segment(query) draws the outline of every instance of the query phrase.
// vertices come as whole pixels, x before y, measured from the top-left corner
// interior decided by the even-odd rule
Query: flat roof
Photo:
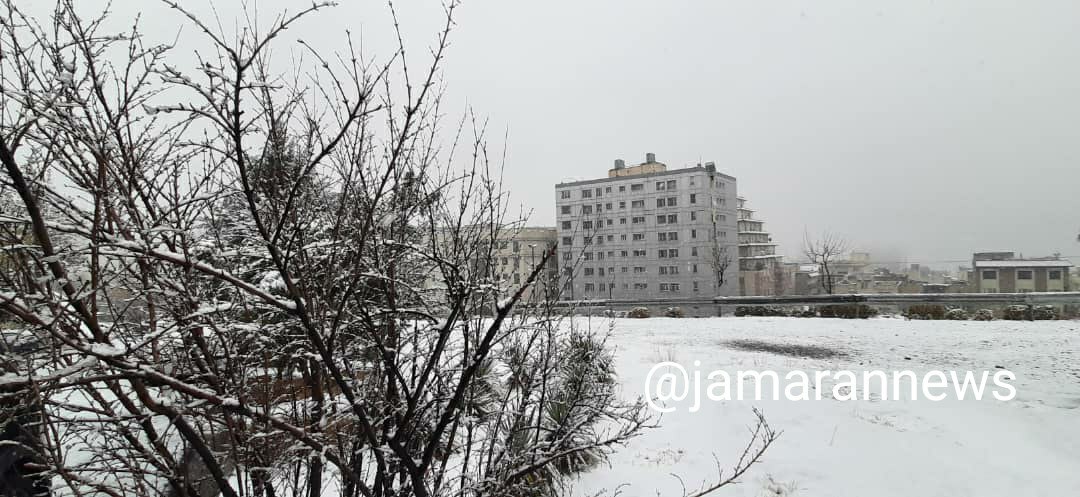
[[[626,180],[642,179],[694,172],[707,172],[705,166],[693,166],[688,168],[674,169],[658,172],[623,176],[611,177],[606,177],[597,179],[557,183],[556,188],[584,185]],[[719,172],[715,172],[716,175],[732,181],[737,181],[736,178]]]
[[[1072,262],[1065,260],[974,260],[975,267],[998,268],[1009,268],[1046,267],[1069,267],[1073,266]]]

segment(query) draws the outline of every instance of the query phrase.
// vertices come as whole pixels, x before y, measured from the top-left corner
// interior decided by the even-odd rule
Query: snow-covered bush
[[[651,314],[648,308],[643,306],[638,306],[640,307],[635,307],[630,310],[627,315],[630,318],[650,318]]]
[[[1034,320],[1055,320],[1059,318],[1058,310],[1055,306],[1049,305],[1040,305],[1034,307],[1032,311],[1032,316]]]
[[[937,304],[916,304],[908,307],[904,314],[905,318],[917,320],[940,320],[945,318],[946,310],[944,306]]]
[[[973,320],[978,321],[990,321],[994,320],[994,312],[990,309],[978,309],[972,317]]]
[[[1027,320],[1032,319],[1031,311],[1028,306],[1022,305],[1010,305],[1005,308],[1003,312],[1003,319],[1008,320]]]
[[[682,308],[677,306],[672,306],[674,307],[669,307],[665,308],[664,313],[664,317],[677,318],[682,318],[686,316]]]
[[[863,319],[876,316],[878,311],[874,308],[864,304],[837,304],[821,306],[817,310],[820,317],[827,318],[857,319]]]
[[[948,310],[945,315],[945,319],[952,320],[969,320],[969,315],[965,309],[959,308],[954,308]]]

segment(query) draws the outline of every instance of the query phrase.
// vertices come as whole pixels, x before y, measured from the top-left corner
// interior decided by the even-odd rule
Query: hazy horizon
[[[1074,29],[1080,5],[1072,2],[955,1],[798,3],[794,2],[549,2],[523,5],[489,0],[468,0],[459,9],[444,66],[448,126],[469,106],[486,119],[494,157],[506,150],[506,185],[513,201],[533,210],[531,225],[554,224],[554,184],[571,179],[603,177],[615,158],[638,164],[649,151],[672,169],[712,160],[720,171],[738,178],[739,193],[748,200],[789,259],[799,259],[804,230],[814,234],[827,229],[844,235],[853,247],[904,260],[953,267],[977,251],[1008,250],[1027,255],[1080,255],[1078,201],[1080,134],[1075,118],[1080,112],[1080,32]],[[388,5],[345,3],[299,24],[284,34],[330,50],[343,46],[346,28],[364,42],[365,53],[384,59],[394,50]],[[414,64],[420,65],[443,19],[440,2],[426,0],[395,5]],[[142,8],[145,31],[171,40],[180,32],[178,51],[190,51],[186,39],[198,39],[176,12],[154,2],[114,1],[112,11],[127,15]],[[295,4],[282,0],[257,2],[261,20]],[[213,5],[226,21],[237,14],[237,6]],[[204,2],[187,2],[193,8],[205,8]]]

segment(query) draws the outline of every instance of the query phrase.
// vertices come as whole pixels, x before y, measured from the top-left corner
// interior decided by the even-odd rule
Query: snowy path
[[[930,370],[988,370],[992,376],[997,365],[1015,373],[1016,400],[1005,402],[994,400],[875,400],[745,401],[715,402],[704,400],[700,413],[687,413],[685,407],[664,416],[661,427],[642,436],[612,456],[611,467],[601,466],[582,476],[576,490],[580,496],[624,484],[623,496],[681,496],[681,486],[669,473],[678,473],[690,488],[715,477],[714,453],[726,467],[732,466],[747,438],[753,405],[762,408],[772,426],[785,432],[759,465],[750,470],[741,483],[713,494],[724,496],[1011,496],[1080,495],[1080,322],[911,322],[897,319],[849,320],[770,318],[654,319],[617,321],[612,343],[617,347],[617,366],[626,397],[644,393],[646,375],[654,363],[670,359],[689,366],[700,359],[700,371],[774,369],[781,377],[789,370],[912,370],[920,374]],[[844,357],[818,360],[731,349],[725,341],[743,338],[835,348],[848,354]]]

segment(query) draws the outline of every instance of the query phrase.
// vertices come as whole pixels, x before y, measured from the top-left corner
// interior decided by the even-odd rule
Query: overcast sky
[[[460,9],[445,67],[448,101],[457,113],[468,105],[490,119],[491,145],[500,150],[506,133],[506,182],[515,200],[533,209],[533,224],[554,224],[554,183],[604,176],[616,157],[637,164],[649,151],[673,168],[714,160],[721,171],[737,177],[739,193],[748,198],[786,255],[799,255],[803,230],[842,232],[854,245],[887,257],[926,263],[968,259],[973,251],[1014,250],[1029,255],[1080,254],[1080,166],[1080,3],[1074,0],[736,1],[544,1],[466,0]],[[290,30],[288,40],[301,38],[325,47],[341,47],[346,28],[363,37],[366,51],[389,56],[392,40],[386,3],[349,1]],[[407,0],[396,5],[414,58],[432,42],[443,13],[438,1]],[[176,34],[182,19],[153,1],[120,0],[113,4],[117,14],[145,10],[143,23],[156,35]],[[261,1],[258,8],[263,15],[300,4],[288,1]],[[230,2],[216,2],[224,18],[234,14]],[[185,27],[179,48],[196,33]],[[195,7],[209,5],[208,0],[182,2]]]

